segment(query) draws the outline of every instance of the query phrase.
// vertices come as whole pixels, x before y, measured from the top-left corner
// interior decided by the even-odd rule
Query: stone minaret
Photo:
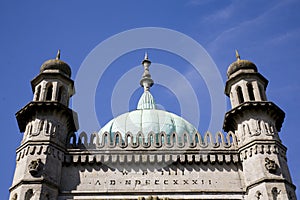
[[[39,74],[31,82],[33,93],[33,100],[15,114],[19,125],[20,132],[24,132],[23,140],[17,150],[16,168],[12,185],[10,189],[10,200],[23,199],[27,200],[32,199],[57,199],[59,189],[61,174],[61,168],[64,157],[65,147],[66,149],[67,136],[77,130],[77,114],[68,108],[70,98],[74,93],[74,83],[70,78],[71,74],[71,70],[68,64],[60,60],[60,52],[58,52],[56,59],[52,59],[47,61],[41,66]]]
[[[230,98],[232,109],[226,113],[223,128],[227,132],[231,131],[235,133],[237,137],[240,158],[242,162],[242,172],[241,176],[244,180],[246,194],[245,199],[296,199],[295,194],[295,186],[293,185],[287,165],[286,152],[286,147],[282,144],[278,134],[281,128],[285,114],[280,108],[273,103],[267,100],[266,91],[268,80],[259,73],[255,64],[247,60],[241,60],[237,51],[236,53],[237,61],[230,65],[227,72],[228,79],[226,83],[225,94]]]

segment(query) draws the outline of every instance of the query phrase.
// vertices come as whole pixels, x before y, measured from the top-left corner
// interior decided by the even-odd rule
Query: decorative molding
[[[225,132],[236,130],[238,125],[237,120],[238,119],[244,116],[248,112],[255,110],[257,112],[256,113],[268,111],[268,115],[274,120],[274,125],[276,129],[276,131],[280,131],[282,124],[284,120],[285,114],[279,107],[272,102],[266,101],[249,101],[243,103],[229,111],[225,114],[225,120],[224,118],[223,128]]]
[[[183,163],[203,163],[220,164],[227,163],[225,164],[234,163],[239,163],[239,157],[237,153],[231,152],[203,152],[203,154],[199,154],[199,152],[190,152],[187,156],[185,151],[179,151],[175,152],[169,151],[168,152],[159,150],[152,153],[145,151],[138,151],[134,152],[128,151],[128,152],[103,150],[95,152],[85,152],[85,155],[81,152],[73,152],[65,155],[64,163],[67,164],[76,163],[80,164],[80,163],[84,164],[89,163],[89,164],[98,163],[176,163],[174,162]]]
[[[266,142],[268,141],[263,141],[257,140],[259,141],[254,141],[238,149],[238,150],[240,153],[240,155],[241,161],[245,160],[257,154],[263,154],[269,155],[274,154],[278,155],[284,159],[286,160],[286,150],[284,146],[278,144],[280,143],[272,141]]]
[[[245,137],[249,137],[258,136],[262,134],[268,136],[272,136],[276,134],[277,134],[275,126],[270,122],[267,122],[263,120],[257,119],[253,119],[253,121],[244,121],[241,126],[242,135],[243,135],[241,139],[243,142],[245,139]]]
[[[55,137],[58,131],[61,132],[66,132],[66,130],[61,128],[63,127],[61,123],[53,120],[45,119],[35,119],[35,120],[28,123],[25,130],[25,134],[29,136],[30,138],[36,136],[40,135],[38,134],[43,134],[47,136]],[[58,130],[61,129],[63,130]]]
[[[28,146],[21,149],[17,153],[16,160],[17,162],[29,155],[35,156],[39,156],[43,154],[46,155],[53,156],[53,157],[58,159],[59,160],[63,160],[64,158],[64,153],[60,150],[52,146],[46,145],[42,145],[36,144],[38,145],[28,145]]]
[[[69,132],[70,131],[77,131],[78,127],[77,118],[77,114],[69,108],[66,106],[58,102],[50,101],[33,101],[29,103],[16,113],[16,116],[20,132],[24,132],[26,128],[28,122],[32,120],[32,116],[36,116],[36,111],[38,110],[41,112],[46,112],[55,113],[55,116],[56,114],[58,118],[66,118],[65,124]]]

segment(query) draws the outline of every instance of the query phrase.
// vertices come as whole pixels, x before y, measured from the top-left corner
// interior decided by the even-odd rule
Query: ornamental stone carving
[[[274,160],[272,160],[266,157],[265,160],[265,166],[267,170],[271,173],[276,173],[276,171],[278,167]]]
[[[43,163],[41,161],[41,159],[36,159],[38,160],[32,160],[28,166],[29,173],[33,176],[39,176],[40,174],[41,169],[42,171]]]

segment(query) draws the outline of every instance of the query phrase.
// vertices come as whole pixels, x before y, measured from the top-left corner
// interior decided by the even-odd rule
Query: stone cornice
[[[52,156],[55,158],[56,158],[63,161],[65,152],[58,148],[48,144],[47,143],[43,144],[39,143],[41,144],[35,145],[29,145],[24,147],[17,152],[16,160],[17,162],[29,155],[32,155],[37,157],[45,155]]]
[[[191,151],[187,152],[183,150],[162,151],[162,150],[150,152],[148,150],[142,151],[114,151],[102,149],[97,151],[87,151],[83,152],[81,151],[77,151],[69,152],[65,157],[64,163],[69,164],[73,163],[75,164],[112,163],[172,163],[176,162],[181,163],[210,163],[212,164],[235,163],[235,164],[239,162],[239,156],[235,150],[219,151],[195,151]]]
[[[278,145],[274,143],[273,144],[269,144],[263,143],[265,144],[254,144],[251,146],[242,150],[239,150],[240,156],[241,161],[245,160],[255,155],[260,154],[266,154],[268,155],[273,154],[277,154],[282,157],[286,160],[286,153],[285,149],[279,148],[278,149]]]
[[[26,142],[21,144],[16,150],[16,153],[18,153],[24,149],[27,149],[25,148],[31,147],[31,148],[35,146],[37,147],[38,146],[44,146],[42,145],[50,146],[59,150],[63,152],[65,152],[65,147],[57,144],[57,143],[52,142],[48,140],[29,140],[31,141],[26,141]]]
[[[47,184],[47,185],[52,187],[56,189],[60,188],[58,187],[60,186],[43,178],[37,178],[34,180],[30,179],[28,180],[24,179],[15,184],[11,187],[10,186],[9,191],[15,190],[18,187],[24,185],[34,184],[38,185],[43,184]]]
[[[244,145],[240,146],[239,145],[238,151],[240,152],[250,148],[256,145],[264,145],[268,146],[275,145],[285,151],[288,149],[282,144],[282,143],[277,140],[268,140],[256,139]]]
[[[279,132],[280,131],[282,124],[284,120],[285,114],[279,107],[272,102],[264,101],[247,101],[234,108],[226,113],[223,125],[223,130],[227,132],[236,130],[237,128],[236,119],[241,117],[244,116],[247,111],[254,110],[257,112],[260,111],[258,110],[263,111],[267,113],[274,119],[276,128]]]
[[[71,132],[77,131],[78,127],[77,117],[77,113],[72,110],[66,106],[58,102],[48,101],[32,101],[25,106],[15,114],[17,119],[20,132],[24,132],[27,124],[32,118],[32,116],[36,116],[36,112],[42,111],[51,112],[56,112],[66,116],[68,120],[68,124],[67,125],[69,129],[70,133]]]
[[[250,189],[262,183],[277,183],[279,182],[284,183],[288,185],[295,190],[296,188],[296,186],[287,180],[283,178],[277,178],[271,177],[273,178],[264,178],[257,180],[254,182],[248,185],[246,188],[247,194],[249,190]]]

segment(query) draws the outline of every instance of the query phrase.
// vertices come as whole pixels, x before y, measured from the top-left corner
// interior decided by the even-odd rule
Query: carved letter
[[[95,184],[96,185],[101,185],[99,180],[97,180]]]
[[[193,185],[197,184],[197,180],[192,180],[193,184]]]
[[[184,185],[188,184],[188,180],[183,180],[184,184]]]
[[[155,185],[158,185],[159,184],[159,180],[155,180]]]
[[[168,185],[168,180],[164,180],[164,182],[162,182],[166,185]]]
[[[125,185],[130,185],[131,184],[131,180],[125,180]]]
[[[135,185],[140,185],[141,183],[141,181],[140,180],[136,180],[135,183]]]
[[[173,180],[173,184],[176,185],[178,185],[178,180]]]
[[[110,180],[110,185],[115,185],[115,180]]]
[[[142,175],[147,175],[148,172],[146,170],[142,172]]]

